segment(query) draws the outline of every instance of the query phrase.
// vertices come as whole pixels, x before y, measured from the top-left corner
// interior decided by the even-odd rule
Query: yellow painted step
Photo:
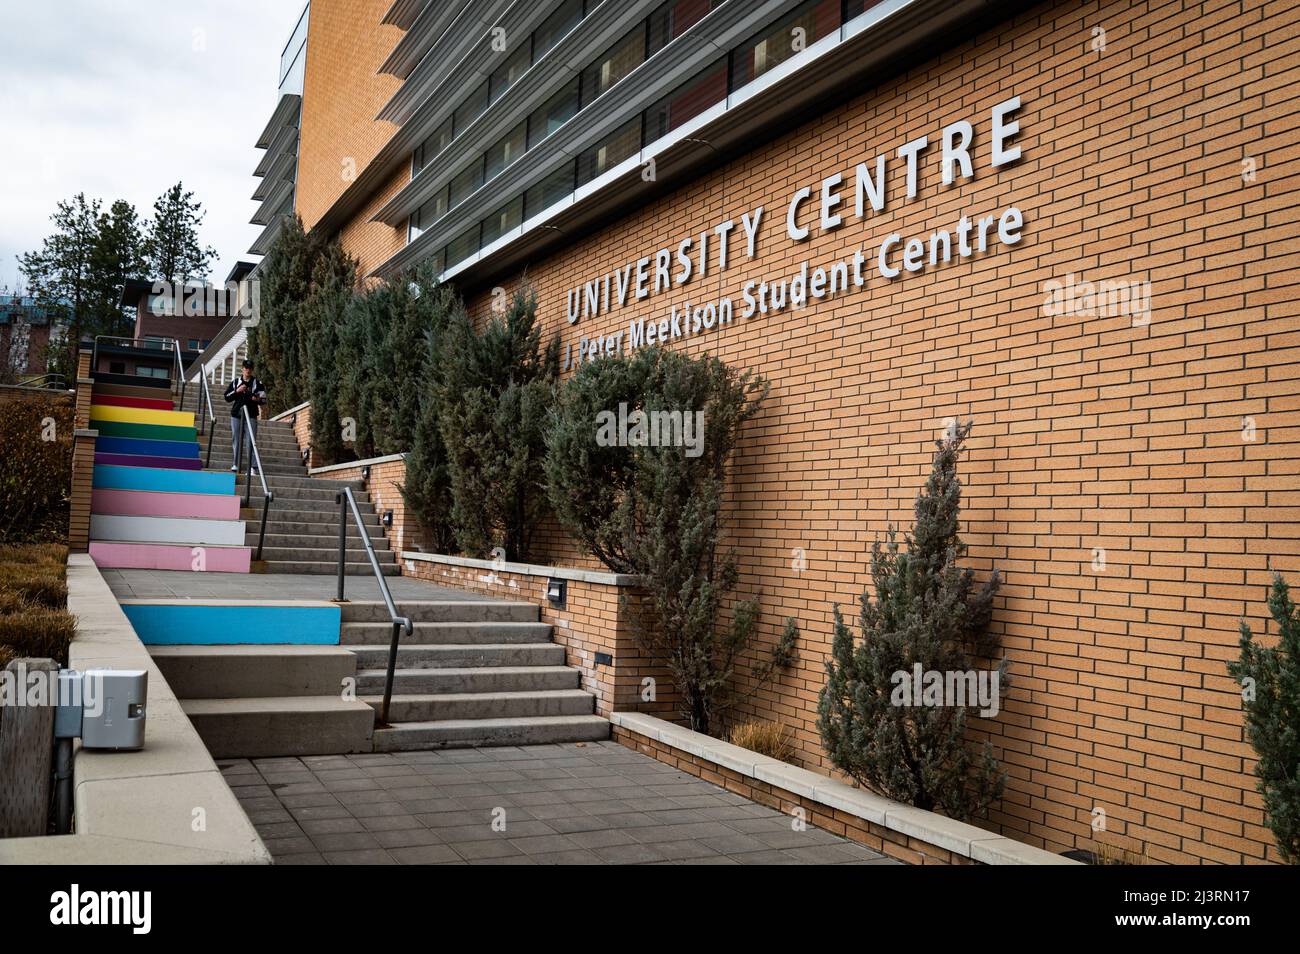
[[[195,427],[195,416],[193,412],[168,411],[92,404],[90,411],[91,422],[96,420],[127,423],[158,425],[180,427]]]

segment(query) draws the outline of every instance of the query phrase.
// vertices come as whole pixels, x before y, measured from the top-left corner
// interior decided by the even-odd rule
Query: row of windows
[[[772,23],[656,103],[452,240],[433,256],[439,270],[457,264],[680,126],[840,27],[882,0],[809,0]],[[589,101],[582,100],[583,89],[597,90],[595,98],[644,61],[655,41],[662,47],[719,4],[720,0],[680,0],[668,3],[612,47],[575,80],[575,100],[570,117]],[[409,240],[415,238],[513,160],[501,162],[502,155],[495,148],[451,182],[450,186],[410,217]],[[521,133],[524,150],[536,144],[531,137]],[[635,38],[642,42],[638,59]],[[519,126],[531,128],[532,118]]]

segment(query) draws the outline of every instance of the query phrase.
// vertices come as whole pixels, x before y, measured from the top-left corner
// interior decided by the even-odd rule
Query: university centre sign
[[[674,243],[567,290],[567,320],[572,325],[666,293],[716,273],[719,277],[737,262],[754,260],[770,236],[796,243],[807,242],[814,229],[799,224],[800,212],[814,209],[816,230],[822,235],[886,214],[889,175],[903,178],[903,203],[917,199],[920,163],[938,161],[943,186],[974,178],[976,158],[995,170],[1019,161],[1022,149],[1013,143],[1019,134],[1019,96],[997,103],[981,121],[981,140],[987,138],[988,150],[976,149],[976,124],[964,119],[945,125],[933,139],[923,135],[822,180],[819,185],[799,187],[775,211],[760,205]],[[995,245],[1013,246],[1021,241],[1024,219],[1020,208],[1010,205],[996,214],[961,214],[958,219],[922,238],[890,233],[873,247],[858,246],[836,261],[814,265],[805,259],[794,272],[779,277],[748,280],[740,290],[739,303],[728,294],[707,302],[674,304],[660,318],[633,318],[625,331],[578,339],[576,353],[572,341],[565,350],[564,365],[719,330],[733,323],[779,313],[865,286],[874,276],[887,282],[986,252]]]

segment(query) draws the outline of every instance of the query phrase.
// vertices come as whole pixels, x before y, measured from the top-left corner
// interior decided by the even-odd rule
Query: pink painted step
[[[93,490],[91,512],[95,514],[197,518],[224,520],[239,519],[240,498],[235,495],[202,494],[128,490],[100,488]]]
[[[127,568],[194,571],[195,549],[203,549],[205,572],[250,573],[251,548],[215,546],[195,547],[183,544],[139,543],[130,542],[90,541],[89,553],[99,568]]]

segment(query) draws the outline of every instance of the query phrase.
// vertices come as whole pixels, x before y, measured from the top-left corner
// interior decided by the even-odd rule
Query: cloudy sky
[[[0,132],[5,144],[0,183],[0,288],[16,285],[18,254],[39,248],[57,202],[82,191],[105,202],[124,197],[146,218],[157,195],[180,179],[207,210],[199,240],[217,250],[211,276],[222,281],[237,259],[254,260],[246,251],[261,229],[247,222],[258,205],[249,199],[257,183],[251,174],[262,154],[253,145],[275,106],[280,53],[304,6],[303,0],[2,0],[0,13],[5,39],[0,51]]]

